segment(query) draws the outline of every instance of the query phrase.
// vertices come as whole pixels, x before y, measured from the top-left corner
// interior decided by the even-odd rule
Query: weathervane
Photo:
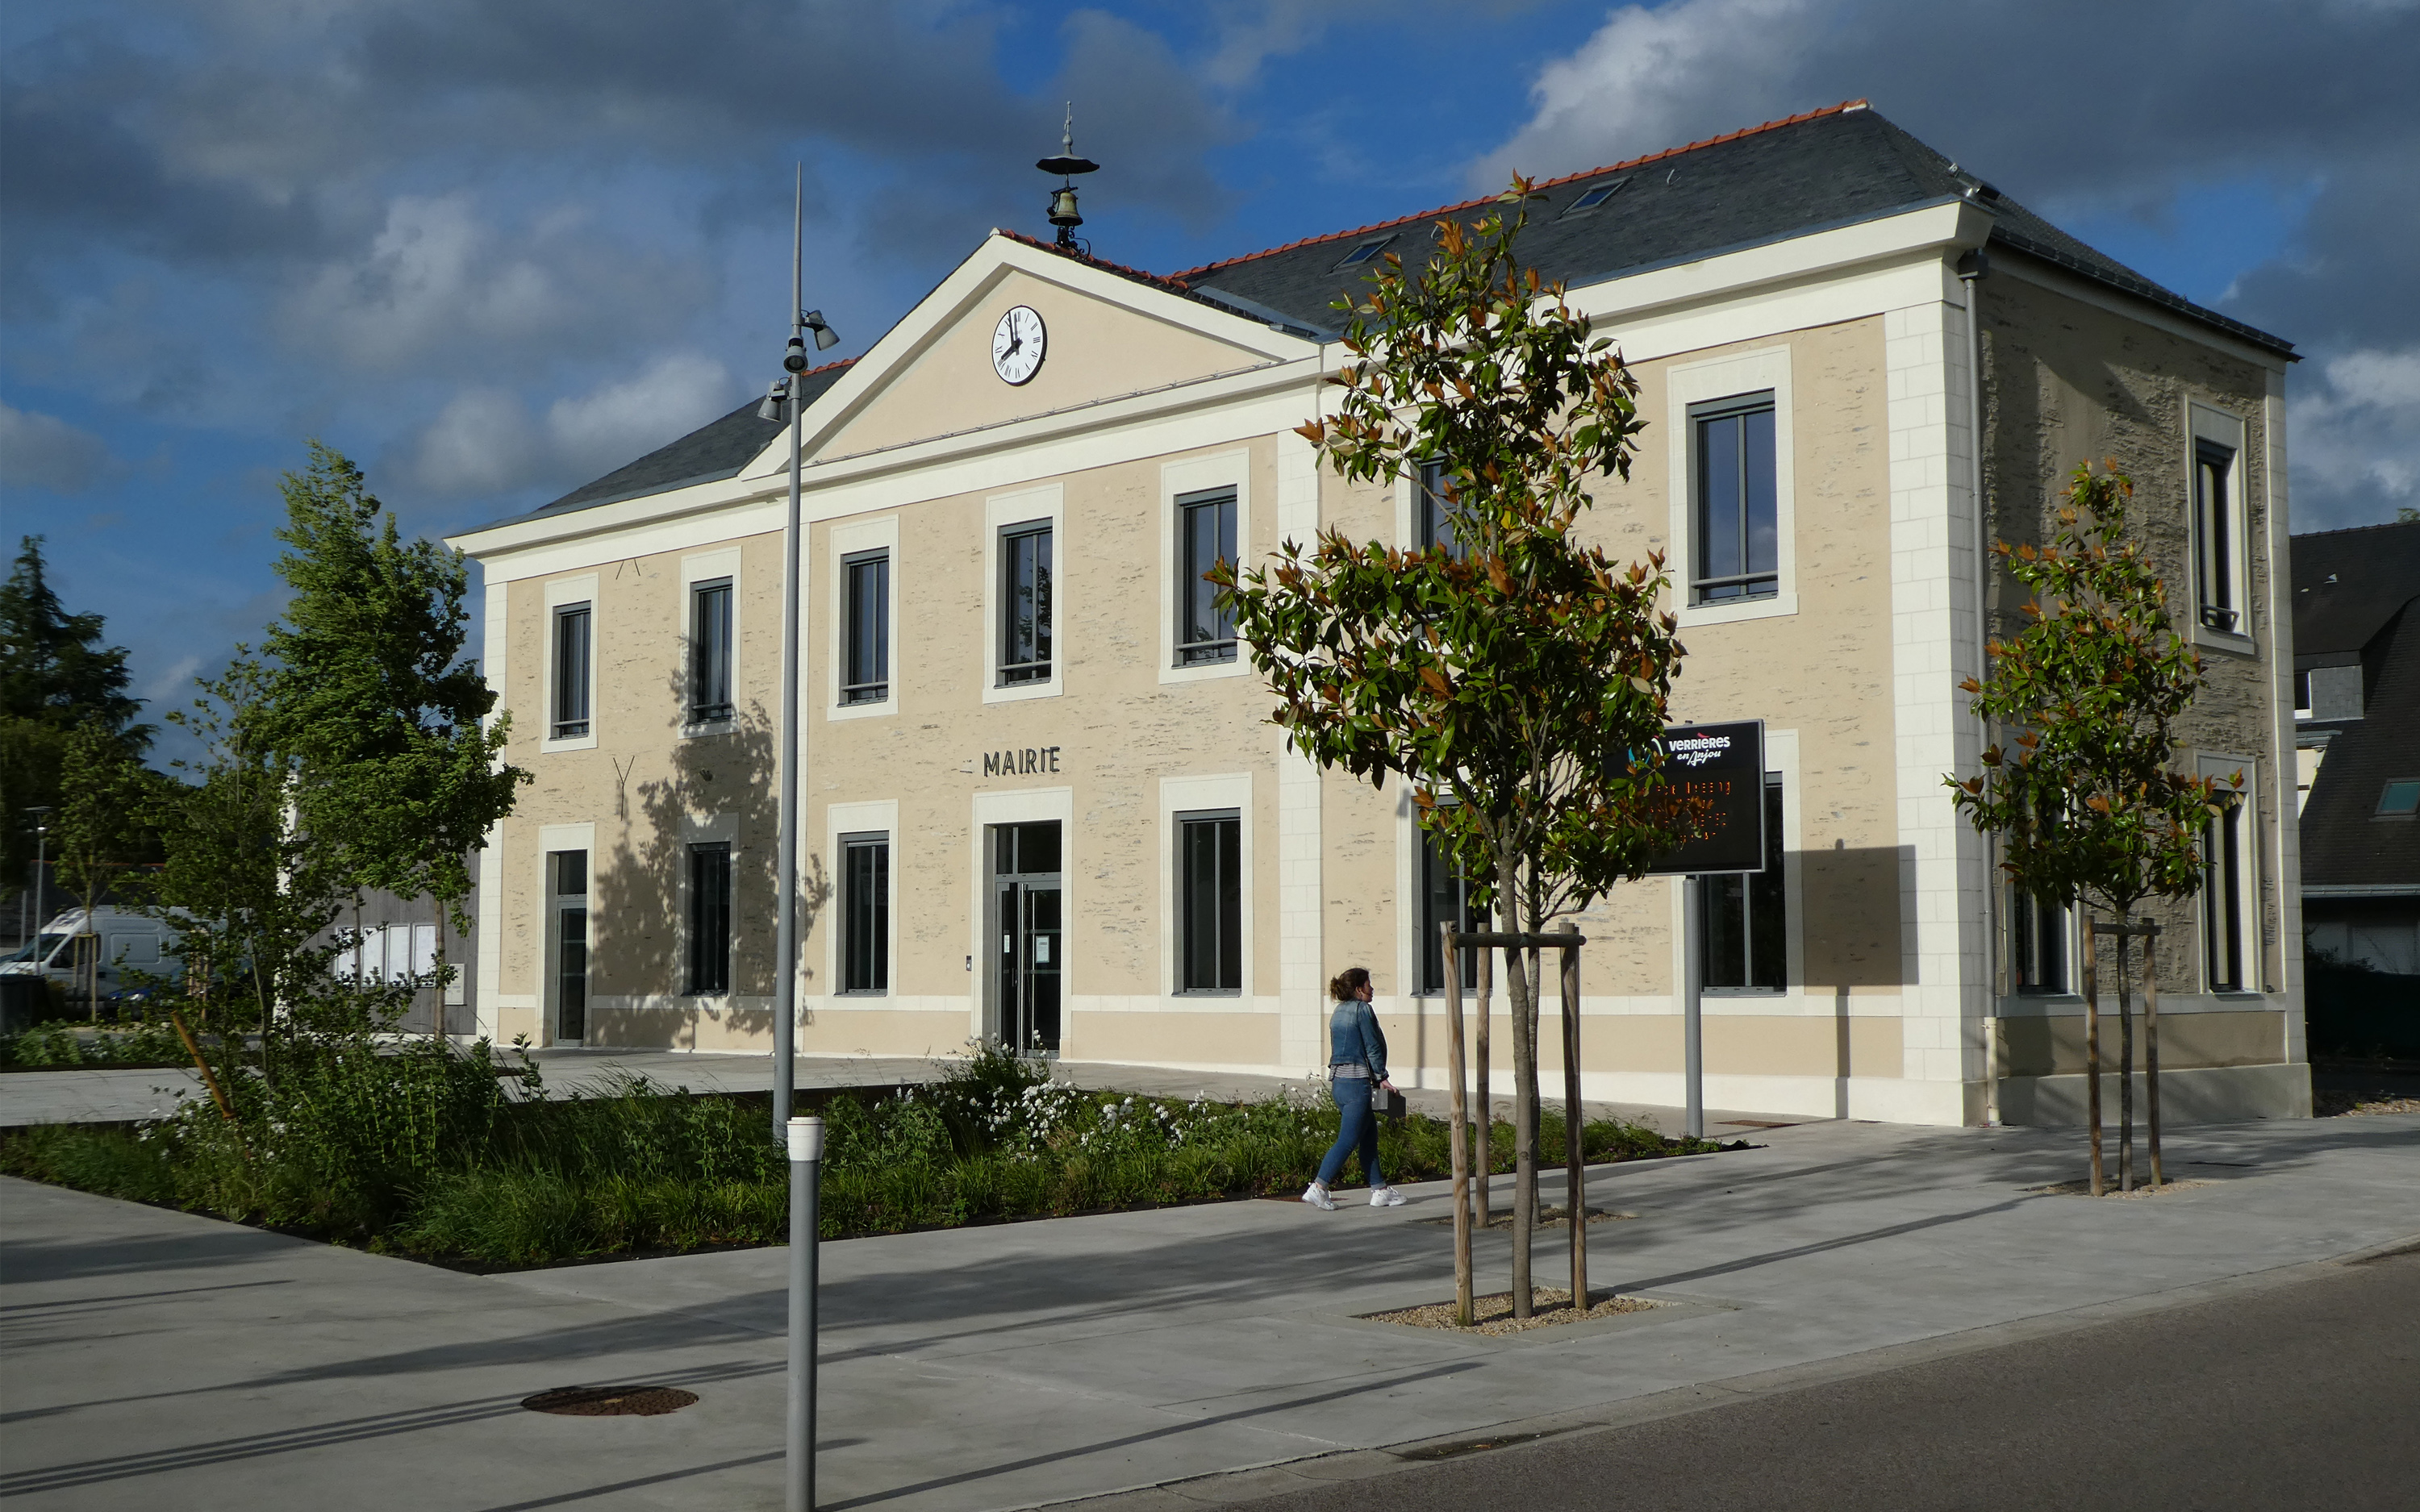
[[[1063,184],[1052,194],[1047,217],[1057,229],[1056,245],[1077,251],[1078,246],[1074,230],[1083,223],[1078,208],[1077,192],[1072,188],[1072,176],[1097,171],[1099,164],[1075,154],[1072,133],[1072,101],[1068,101],[1063,131],[1063,152],[1036,161],[1038,170],[1063,177]]]

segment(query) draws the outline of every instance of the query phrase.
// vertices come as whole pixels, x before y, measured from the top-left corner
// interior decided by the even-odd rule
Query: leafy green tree
[[[23,883],[36,848],[24,810],[30,807],[59,809],[61,775],[73,730],[91,723],[116,738],[129,755],[139,758],[147,748],[154,728],[137,722],[141,702],[125,691],[131,681],[126,648],[103,645],[104,618],[98,613],[70,614],[50,584],[39,535],[26,535],[6,582],[0,582],[0,896],[11,896]]]
[[[2133,485],[2111,464],[2077,467],[2048,546],[1994,544],[1993,554],[2031,594],[2019,634],[1987,643],[1991,675],[1964,683],[1977,715],[2016,733],[2011,748],[1987,748],[1978,775],[1945,778],[1956,806],[1978,830],[1998,837],[2002,869],[2016,888],[2048,905],[2100,907],[2128,924],[2143,900],[2189,898],[2203,885],[2200,831],[2241,795],[2241,772],[2226,783],[2174,769],[2178,723],[2203,684],[2201,660],[2168,619],[2164,587],[2145,548],[2126,535],[2126,512]],[[2132,1030],[2123,936],[2119,937],[2120,1178],[2132,1186]],[[2091,1132],[2094,1190],[2102,1183],[2098,1125]]]
[[[276,565],[294,595],[266,637],[267,696],[257,713],[259,737],[293,762],[293,822],[351,888],[429,898],[463,930],[471,876],[464,858],[512,807],[515,791],[531,774],[503,763],[506,721],[482,725],[496,698],[474,663],[466,660],[468,568],[463,556],[426,538],[406,542],[352,462],[315,441],[307,469],[283,481],[287,520],[277,535],[287,548]]]
[[[294,1027],[318,1028],[345,999],[334,990],[329,969],[335,949],[326,937],[351,889],[331,851],[316,844],[291,822],[289,796],[298,784],[298,763],[263,735],[278,687],[275,673],[240,644],[224,673],[201,684],[202,697],[167,717],[201,748],[199,756],[174,764],[189,779],[171,786],[154,810],[166,857],[150,887],[153,905],[174,924],[186,973],[185,1000],[200,1031],[218,1035],[221,1084],[240,1092],[236,1055],[246,1035],[258,1033],[261,1078],[273,1083],[281,1040]]]
[[[1441,466],[1455,547],[1392,548],[1324,531],[1309,553],[1289,540],[1270,567],[1214,572],[1256,666],[1280,699],[1273,717],[1307,757],[1382,784],[1390,773],[1409,783],[1424,825],[1508,931],[1528,933],[1586,907],[1619,881],[1636,878],[1683,838],[1686,822],[1652,750],[1667,721],[1667,700],[1683,649],[1657,600],[1668,585],[1660,557],[1623,567],[1574,534],[1593,479],[1627,476],[1637,429],[1635,381],[1609,343],[1514,257],[1528,184],[1516,178],[1497,210],[1470,228],[1443,220],[1428,265],[1413,271],[1388,253],[1362,301],[1338,303],[1351,316],[1335,414],[1299,427],[1331,468],[1354,482],[1420,481],[1424,465]],[[1516,1161],[1513,1295],[1527,1317],[1537,1165],[1539,962],[1508,961],[1507,984],[1515,1024]]]
[[[132,754],[120,735],[95,718],[68,731],[62,764],[60,803],[51,825],[55,872],[64,888],[88,915],[130,865],[144,857],[150,836],[147,822],[155,779]],[[99,933],[79,957],[91,1018],[99,1020]]]

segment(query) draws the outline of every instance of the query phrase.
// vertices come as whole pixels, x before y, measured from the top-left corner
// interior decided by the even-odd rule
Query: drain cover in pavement
[[[520,1404],[527,1410],[561,1415],[586,1416],[628,1415],[660,1415],[690,1406],[699,1399],[694,1393],[668,1387],[632,1386],[628,1387],[559,1388],[527,1397]]]

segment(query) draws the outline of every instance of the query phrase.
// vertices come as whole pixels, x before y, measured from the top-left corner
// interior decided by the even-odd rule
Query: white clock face
[[[1000,378],[1012,385],[1020,385],[1032,378],[1044,359],[1046,337],[1043,320],[1034,309],[1020,305],[1008,310],[997,324],[992,346],[992,361]]]

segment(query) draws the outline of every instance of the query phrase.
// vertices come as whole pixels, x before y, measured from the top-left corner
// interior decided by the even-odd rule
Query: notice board
[[[1712,800],[1709,832],[1679,847],[1650,870],[1652,874],[1719,874],[1761,872],[1766,857],[1763,734],[1761,719],[1667,727],[1663,738],[1666,779],[1677,792]]]

